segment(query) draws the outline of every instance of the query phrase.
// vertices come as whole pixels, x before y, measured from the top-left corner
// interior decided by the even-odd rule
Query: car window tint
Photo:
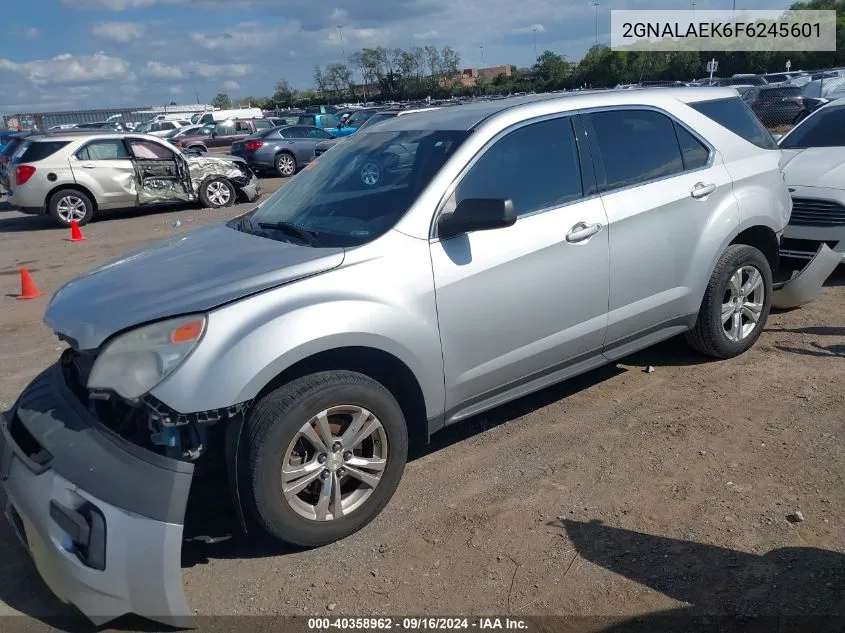
[[[682,155],[683,162],[683,166],[685,170],[697,169],[706,166],[709,156],[709,149],[704,145],[685,128],[675,122],[675,128]]]
[[[267,129],[273,127],[273,122],[269,120],[255,120],[254,123],[256,130]]]
[[[234,134],[235,127],[233,122],[228,121],[226,122],[217,124],[214,129],[214,132],[219,136],[229,136]]]
[[[781,141],[779,146],[783,149],[792,149],[816,147],[840,147],[845,146],[845,106],[836,106],[821,109],[797,126],[786,136]]]
[[[128,159],[130,157],[122,140],[118,139],[103,139],[90,142],[77,153],[77,157],[83,160],[115,160]]]
[[[527,125],[511,132],[499,140],[482,155],[458,185],[454,202],[472,198],[489,198],[512,199],[517,215],[523,215],[542,209],[561,205],[581,197],[583,189],[575,139],[570,119],[560,118]]]
[[[59,150],[69,144],[69,141],[44,141],[36,143],[30,143],[16,162],[25,163],[40,161],[54,154]]]
[[[323,128],[337,128],[340,124],[338,118],[333,115],[329,114],[322,115],[323,121]]]
[[[236,124],[236,133],[248,133],[252,132],[252,129],[247,121],[237,121]]]
[[[316,125],[316,117],[313,115],[302,115],[296,120],[295,124],[304,125]]]
[[[305,137],[309,138],[326,140],[324,139],[329,139],[333,136],[326,131],[316,128],[308,129]]]
[[[169,159],[174,159],[174,154],[169,149],[151,141],[136,139],[132,139],[129,141],[132,148],[132,151],[136,158],[144,160]]]
[[[298,127],[292,127],[294,128],[289,128],[290,132],[288,138],[298,139],[305,138],[306,134],[306,128]]]
[[[604,170],[604,181],[600,190],[605,191],[637,184],[678,173],[683,170],[681,155],[672,120],[666,116],[650,110],[621,110],[617,111],[591,113],[589,117],[599,149]]]
[[[777,149],[777,145],[772,136],[745,102],[738,97],[690,103],[694,109],[751,143],[763,149]]]

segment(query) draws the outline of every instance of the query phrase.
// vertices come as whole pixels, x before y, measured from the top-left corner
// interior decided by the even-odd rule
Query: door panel
[[[564,117],[519,125],[492,142],[459,181],[443,212],[453,212],[460,200],[476,198],[511,199],[519,219],[508,228],[473,232],[430,244],[447,387],[446,411],[470,411],[517,392],[572,364],[599,356],[607,325],[609,263],[607,221],[601,200],[595,196],[584,198],[584,186],[576,141],[570,118]],[[592,226],[578,238],[572,231]],[[417,156],[415,164],[426,157]]]
[[[604,209],[598,197],[520,219],[512,227],[463,235],[431,245],[432,259],[447,386],[447,411],[478,396],[600,349],[606,332],[608,296],[608,232],[604,229],[584,242],[573,244],[566,242],[566,233],[578,222],[606,224]]]
[[[178,157],[167,146],[145,139],[131,139],[127,141],[133,158],[133,162],[138,184],[138,203],[143,204],[156,204],[192,200],[196,197],[189,192],[187,185],[190,178],[183,160]]]
[[[137,202],[135,169],[125,145],[120,138],[94,140],[84,146],[68,159],[75,181],[93,192],[99,208],[116,208],[133,205]]]
[[[718,153],[664,113],[652,110],[624,109],[590,114],[584,117],[596,158],[599,185],[609,224],[610,274],[610,294],[607,347],[625,344],[627,339],[664,330],[666,335],[683,331],[699,309],[704,289],[725,235],[739,224],[731,179]]]

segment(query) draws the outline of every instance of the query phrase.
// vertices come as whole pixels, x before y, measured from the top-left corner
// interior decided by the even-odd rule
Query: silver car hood
[[[112,335],[130,327],[166,317],[208,310],[240,298],[338,267],[344,261],[344,248],[314,248],[278,241],[241,232],[222,223],[179,235],[121,256],[80,276],[63,286],[53,297],[44,317],[44,323],[79,350],[95,349]]]
[[[782,150],[781,168],[785,177],[786,184],[792,186],[819,187],[838,189],[845,189],[845,147],[821,147],[802,149],[786,149]]]

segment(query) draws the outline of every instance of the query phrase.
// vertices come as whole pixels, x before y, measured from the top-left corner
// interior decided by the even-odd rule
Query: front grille
[[[793,207],[789,225],[802,226],[827,227],[845,226],[845,206],[837,202],[826,200],[807,198],[793,198]]]
[[[784,238],[781,243],[780,250],[781,256],[788,257],[797,257],[808,258],[816,254],[823,241],[789,238]],[[831,249],[835,248],[838,243],[837,240],[823,242]]]

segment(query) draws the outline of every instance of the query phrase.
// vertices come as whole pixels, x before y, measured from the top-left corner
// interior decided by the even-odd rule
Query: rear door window
[[[269,120],[264,120],[258,119],[254,121],[255,129],[258,130],[267,129],[273,127],[273,122]]]
[[[147,160],[162,160],[164,159],[175,160],[175,154],[167,148],[154,142],[143,139],[129,139],[129,144],[136,159]]]
[[[102,139],[89,142],[76,152],[76,158],[80,160],[122,160],[129,159],[130,155],[121,139]]]
[[[777,144],[772,136],[744,101],[737,97],[692,103],[688,104],[694,109],[749,142],[763,149],[777,149]]]
[[[600,190],[607,191],[643,183],[681,173],[684,167],[680,149],[673,122],[669,117],[654,111],[634,109],[592,113],[587,116],[593,130],[594,141],[598,146],[601,160],[599,172]]]
[[[704,145],[691,133],[681,125],[675,123],[675,128],[682,156],[684,169],[689,170],[702,168],[706,166],[709,159],[709,149]]]

